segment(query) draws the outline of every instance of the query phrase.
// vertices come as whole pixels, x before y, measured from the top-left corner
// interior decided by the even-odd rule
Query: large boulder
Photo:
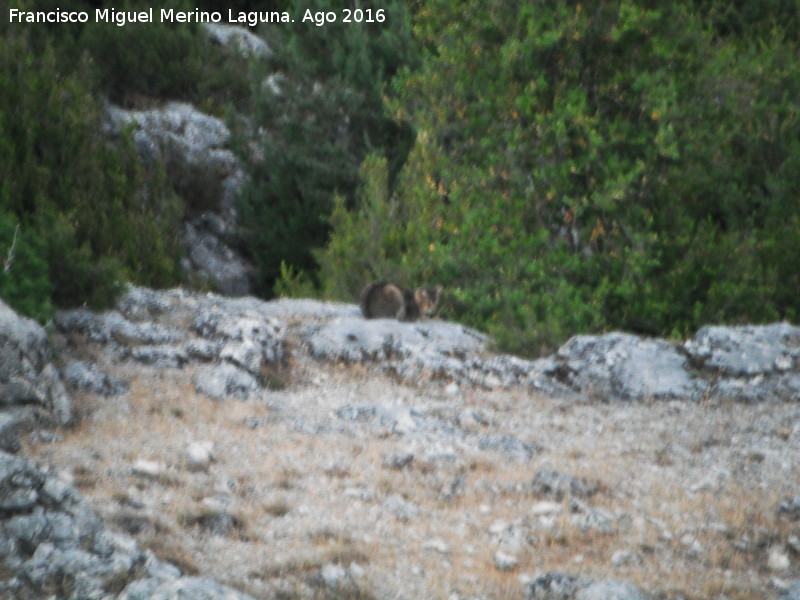
[[[212,294],[189,293],[182,290],[160,291],[132,287],[119,301],[116,310],[96,313],[83,309],[59,311],[54,318],[55,327],[67,338],[103,350],[98,354],[106,356],[105,362],[131,362],[161,368],[183,368],[190,364],[194,372],[193,378],[197,391],[217,399],[229,397],[246,398],[262,389],[265,371],[279,369],[285,358],[285,325],[276,318],[268,303],[251,298],[229,298]],[[91,389],[97,393],[117,393],[125,389],[125,383],[105,375],[100,368],[87,364],[69,363],[65,369],[71,383],[79,389]]]
[[[692,339],[684,344],[684,349],[696,367],[701,368],[714,383],[710,391],[710,396],[747,401],[782,400],[800,400],[800,328],[786,323],[776,323],[762,326],[740,326],[736,327],[708,326],[699,330]]]
[[[576,336],[567,341],[558,351],[555,358],[558,365],[559,376],[575,391],[598,398],[613,400],[678,399],[698,400],[703,397],[707,386],[703,380],[693,376],[688,359],[675,347],[662,339],[644,339],[633,335],[621,333],[612,333],[600,336]]]
[[[131,600],[164,600],[170,598],[196,598],[206,600],[247,600],[247,596],[210,580],[182,577],[178,569],[157,559],[151,552],[142,552],[131,538],[108,531],[88,504],[75,489],[63,481],[55,471],[40,468],[23,458],[0,452],[0,598],[23,600],[82,598],[88,599],[111,598],[122,592],[122,597]]]
[[[19,425],[42,422],[58,425],[66,425],[73,421],[72,403],[58,372],[51,362],[52,356],[46,332],[40,325],[31,319],[20,316],[0,300],[0,448],[9,451],[15,451],[17,446],[16,431]]]
[[[201,26],[211,40],[227,49],[235,51],[246,57],[266,58],[272,55],[272,51],[263,39],[259,37],[245,28],[232,25],[208,23],[205,23]]]
[[[117,134],[132,127],[134,140],[144,165],[157,164],[164,166],[173,187],[189,206],[191,218],[186,222],[181,233],[186,253],[181,265],[193,277],[212,283],[220,293],[233,296],[246,295],[252,291],[253,266],[237,251],[240,245],[236,195],[245,177],[239,161],[230,148],[230,131],[221,120],[203,113],[187,103],[171,102],[162,107],[145,110],[127,110],[112,106],[108,108],[108,129],[111,134]]]

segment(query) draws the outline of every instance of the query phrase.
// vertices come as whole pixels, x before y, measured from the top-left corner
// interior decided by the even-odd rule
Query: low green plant
[[[12,308],[43,323],[49,319],[53,308],[51,300],[52,288],[42,241],[39,237],[23,230],[14,215],[0,211],[0,297]]]

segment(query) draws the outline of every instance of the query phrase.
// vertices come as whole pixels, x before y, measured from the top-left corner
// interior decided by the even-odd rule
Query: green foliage
[[[11,214],[0,212],[0,298],[16,311],[34,318],[43,323],[49,319],[52,312],[51,296],[52,286],[49,278],[47,265],[41,241],[37,236],[30,236],[27,231],[23,231],[15,217]]]
[[[444,0],[428,0],[418,6],[413,30],[427,50],[420,69],[404,69],[392,84],[397,97],[388,104],[396,119],[409,120],[417,130],[417,142],[393,191],[374,184],[376,161],[364,163],[365,191],[356,207],[337,205],[330,245],[319,259],[324,290],[346,298],[359,281],[381,274],[443,284],[447,293],[442,313],[492,332],[503,348],[532,355],[549,349],[573,334],[617,328],[658,335],[683,335],[708,322],[748,322],[797,317],[800,306],[800,281],[795,264],[800,193],[798,174],[800,63],[796,40],[775,16],[782,13],[761,14],[752,29],[720,28],[719,4],[685,2],[654,6],[627,0],[535,3],[509,0],[456,6]]]
[[[388,156],[396,174],[408,151],[411,131],[385,116],[382,96],[384,83],[400,66],[413,60],[412,42],[404,3],[396,0],[383,4],[386,22],[361,25],[338,22],[319,27],[309,24],[293,27],[277,26],[270,29],[267,37],[274,40],[278,52],[269,66],[272,73],[279,71],[266,86],[259,80],[255,123],[269,132],[263,146],[262,159],[251,166],[250,182],[242,194],[242,221],[250,252],[258,267],[258,285],[262,294],[270,295],[274,282],[280,277],[282,264],[314,276],[317,268],[312,250],[326,243],[330,227],[329,220],[337,193],[351,206],[358,183],[358,168],[367,153],[375,149]],[[354,5],[350,2],[297,1],[291,2],[290,11],[299,17],[307,10],[335,10]]]
[[[30,271],[36,295],[49,288],[50,294],[41,298],[42,306],[51,301],[57,305],[107,305],[121,289],[121,281],[131,280],[148,285],[166,285],[175,282],[178,274],[178,223],[182,211],[176,199],[168,194],[160,174],[143,172],[129,136],[112,145],[102,132],[103,109],[92,85],[89,63],[68,64],[45,42],[40,49],[33,48],[23,33],[10,33],[0,43],[0,213],[18,222],[25,241],[47,265],[49,284],[41,281],[37,271]],[[47,310],[35,307],[28,302],[32,314],[42,317]]]
[[[305,272],[301,271],[297,271],[292,267],[283,261],[280,266],[280,276],[276,282],[273,294],[277,297],[313,297],[317,295],[315,285]]]
[[[224,53],[210,44],[197,24],[182,24],[163,22],[157,17],[153,23],[118,26],[112,23],[90,21],[83,29],[76,47],[90,55],[100,86],[115,103],[127,106],[138,106],[163,98],[191,101],[215,113],[223,112],[226,99],[244,101],[249,96],[246,60],[233,53]],[[152,4],[134,0],[129,0],[121,6],[113,6],[118,11],[138,11],[152,9]],[[178,11],[192,11],[194,6],[181,0],[160,5],[154,10],[171,9]]]
[[[100,85],[109,95],[113,102],[125,105],[135,105],[143,98],[188,98],[192,96],[197,82],[200,78],[200,48],[201,42],[196,25],[176,25],[155,19],[154,23],[121,26],[111,23],[90,21],[84,28],[79,44],[90,54],[94,62]],[[120,11],[143,10],[142,4],[128,1],[116,8]],[[171,7],[177,10],[187,9],[188,5],[179,4]]]

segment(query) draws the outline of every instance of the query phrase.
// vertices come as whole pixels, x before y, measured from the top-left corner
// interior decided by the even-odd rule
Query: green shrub
[[[177,281],[179,252],[177,235],[181,209],[176,199],[168,193],[160,174],[144,172],[129,136],[123,136],[122,143],[112,144],[102,132],[103,108],[92,85],[89,63],[68,64],[46,43],[37,51],[21,31],[3,37],[0,46],[0,212],[15,218],[28,243],[46,260],[53,304],[107,306],[126,280],[152,285],[167,285]],[[35,284],[39,291],[47,286]]]
[[[48,268],[41,239],[23,230],[14,216],[8,213],[0,212],[0,298],[16,311],[36,319],[43,324],[51,317],[53,307],[51,302],[52,284],[49,277]]]
[[[117,24],[91,21],[84,29],[79,43],[92,57],[101,88],[107,92],[113,102],[129,106],[135,106],[148,99],[164,98],[187,99],[194,96],[200,76],[202,55],[200,48],[202,42],[197,25],[164,23],[157,18],[154,23],[140,24],[129,24],[120,28]],[[116,9],[123,11],[142,9],[141,3],[127,1]],[[185,11],[188,7],[185,3],[162,7]]]
[[[333,296],[348,297],[359,281],[379,275],[443,284],[446,292],[442,314],[492,332],[502,348],[531,355],[549,350],[575,333],[621,329],[653,335],[685,335],[703,324],[714,322],[758,322],[797,317],[800,307],[800,281],[795,264],[800,193],[800,117],[795,104],[800,91],[800,62],[796,38],[766,14],[752,30],[713,30],[707,7],[686,2],[655,7],[629,2],[536,3],[506,2],[457,6],[443,0],[429,0],[418,7],[414,28],[427,52],[421,69],[402,71],[392,84],[397,96],[387,107],[392,114],[410,121],[418,132],[416,145],[391,192],[375,184],[375,161],[365,163],[365,190],[354,207],[337,205],[330,242],[320,258],[322,287]]]
[[[276,26],[268,29],[268,38],[275,40],[276,55],[258,82],[254,123],[268,132],[263,141],[262,159],[250,167],[249,180],[241,199],[243,230],[252,257],[258,268],[257,284],[261,295],[270,296],[284,264],[295,272],[304,272],[315,283],[317,268],[312,251],[326,243],[336,194],[351,207],[358,183],[358,167],[369,152],[377,150],[388,157],[395,176],[405,159],[411,140],[410,129],[385,116],[382,97],[385,81],[403,65],[413,61],[414,53],[405,4],[394,0],[381,6],[387,16],[386,22],[366,25],[330,23],[322,27]],[[300,16],[308,7],[312,10],[335,10],[353,4],[344,0],[333,2],[294,0],[289,10]],[[281,74],[275,78],[277,86],[263,85],[264,78],[277,71]]]

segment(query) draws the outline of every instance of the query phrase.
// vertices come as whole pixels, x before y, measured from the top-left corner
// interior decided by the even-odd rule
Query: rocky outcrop
[[[205,23],[201,26],[210,39],[214,42],[230,50],[237,52],[246,57],[257,57],[262,58],[270,56],[272,52],[265,41],[245,28],[223,24]]]
[[[221,401],[253,397],[270,402],[271,416],[253,415],[242,420],[243,428],[264,428],[270,419],[289,419],[293,432],[358,439],[391,439],[398,445],[379,457],[380,470],[425,476],[438,502],[451,503],[477,483],[458,470],[497,459],[524,467],[554,453],[554,438],[540,438],[533,425],[497,427],[497,408],[463,402],[478,389],[514,389],[512,396],[529,403],[528,391],[568,398],[626,401],[670,400],[663,405],[679,411],[690,402],[710,397],[740,400],[797,400],[790,383],[798,374],[798,329],[784,323],[759,327],[706,327],[684,345],[623,334],[574,337],[552,357],[531,361],[487,352],[488,338],[466,326],[434,320],[405,323],[360,318],[356,305],[305,300],[264,301],[174,290],[160,291],[131,287],[113,309],[99,314],[83,309],[58,312],[54,319],[62,375],[53,367],[47,338],[42,328],[0,304],[0,375],[6,409],[0,417],[0,501],[0,598],[72,597],[153,600],[157,598],[245,598],[240,593],[203,578],[181,576],[178,569],[139,549],[128,537],[109,532],[69,483],[69,478],[8,453],[20,446],[15,433],[18,414],[66,425],[73,412],[61,378],[73,390],[106,397],[127,393],[128,382],[117,378],[140,369],[159,378],[165,369],[188,370],[183,380],[197,392]],[[606,493],[603,483],[538,465],[514,490],[531,498],[529,516],[495,521],[486,532],[494,568],[501,572],[514,571],[527,553],[560,525],[580,536],[615,536],[630,525],[629,515],[592,504]],[[281,373],[318,373],[351,364],[424,387],[426,396],[399,401],[379,395],[337,398],[334,405],[282,406],[284,397],[269,390]],[[646,599],[644,592],[629,583],[610,579],[594,581],[552,572],[527,581],[522,597],[591,600],[595,598]],[[155,485],[175,477],[211,476],[216,467],[214,440],[201,438],[186,446],[185,455],[172,465],[143,457],[130,465],[130,473]],[[381,508],[391,519],[412,525],[426,517],[422,498],[387,492],[385,500],[366,480],[346,489],[346,495]],[[640,559],[636,548],[626,545],[609,554],[609,565],[619,569]],[[321,581],[348,579],[350,571],[335,563],[320,569]],[[446,556],[452,549],[442,538],[424,540],[423,548]],[[333,477],[346,477],[349,469],[339,456],[323,471]],[[775,508],[780,519],[796,519],[796,497]],[[665,464],[682,449],[676,439],[655,458]],[[224,520],[209,525],[209,535],[217,535],[231,524]],[[323,379],[307,391],[311,397],[326,387]],[[694,553],[693,537],[680,543]],[[782,568],[786,549],[772,563]],[[767,460],[753,451],[747,461]],[[689,480],[688,490],[707,489]],[[789,429],[775,435],[790,437]]]
[[[771,325],[730,327],[710,326],[702,328],[683,347],[693,364],[704,373],[709,383],[709,392],[710,397],[729,398],[745,401],[792,401],[800,398],[800,328],[784,323],[776,323]]]
[[[193,598],[209,600],[247,600],[247,596],[206,579],[182,577],[178,569],[157,559],[151,552],[140,550],[131,538],[107,530],[84,499],[55,472],[39,468],[23,458],[0,452],[0,565],[0,598],[22,600],[82,598],[87,600],[116,597],[127,600],[152,600],[170,598]]]
[[[559,375],[568,386],[581,394],[596,398],[630,400],[654,398],[659,399],[682,399],[699,400],[706,391],[706,383],[692,373],[688,359],[674,346],[663,340],[655,339],[642,339],[632,335],[620,333],[613,333],[601,336],[576,336],[567,341],[559,350],[555,358]]]
[[[189,104],[173,102],[162,107],[146,110],[126,110],[115,107],[108,107],[108,128],[110,134],[117,135],[124,129],[133,128],[133,140],[145,165],[163,165],[173,187],[192,209],[181,233],[186,253],[182,263],[183,268],[191,277],[212,283],[220,293],[232,296],[242,296],[251,292],[253,267],[237,252],[240,245],[238,218],[236,207],[236,194],[244,179],[244,174],[239,161],[230,148],[230,131],[222,121],[199,111]]]
[[[58,312],[53,320],[58,330],[69,336],[77,336],[89,343],[102,346],[108,358],[164,368],[181,368],[191,363],[195,370],[196,390],[214,398],[238,397],[245,398],[260,388],[265,370],[279,367],[284,359],[284,324],[271,316],[268,304],[252,299],[226,299],[219,296],[184,292],[180,290],[158,292],[142,288],[134,288],[119,302],[118,309],[98,314],[82,309]]]
[[[707,327],[683,345],[616,332],[600,336],[576,336],[567,341],[555,355],[536,360],[487,353],[488,337],[463,325],[434,320],[405,323],[390,319],[364,320],[354,305],[304,300],[261,301],[253,298],[228,299],[211,294],[198,294],[178,290],[159,292],[134,287],[121,301],[118,310],[98,315],[85,310],[60,312],[54,321],[61,332],[84,335],[90,342],[108,346],[120,359],[168,367],[197,366],[195,381],[197,390],[213,397],[246,397],[264,386],[264,371],[279,367],[287,357],[284,344],[292,345],[292,359],[367,365],[411,383],[432,382],[458,389],[501,389],[520,388],[550,396],[591,398],[614,401],[731,399],[749,401],[790,401],[800,399],[800,329],[786,324],[745,327]],[[75,366],[70,371],[70,381],[78,379]]]
[[[0,449],[14,453],[19,447],[18,428],[40,422],[62,425],[69,424],[73,418],[71,402],[59,374],[51,362],[52,355],[45,330],[35,321],[19,316],[0,300]]]
[[[604,580],[593,582],[580,578],[556,572],[540,575],[525,586],[525,600],[647,600],[651,598],[630,582],[611,580]]]

